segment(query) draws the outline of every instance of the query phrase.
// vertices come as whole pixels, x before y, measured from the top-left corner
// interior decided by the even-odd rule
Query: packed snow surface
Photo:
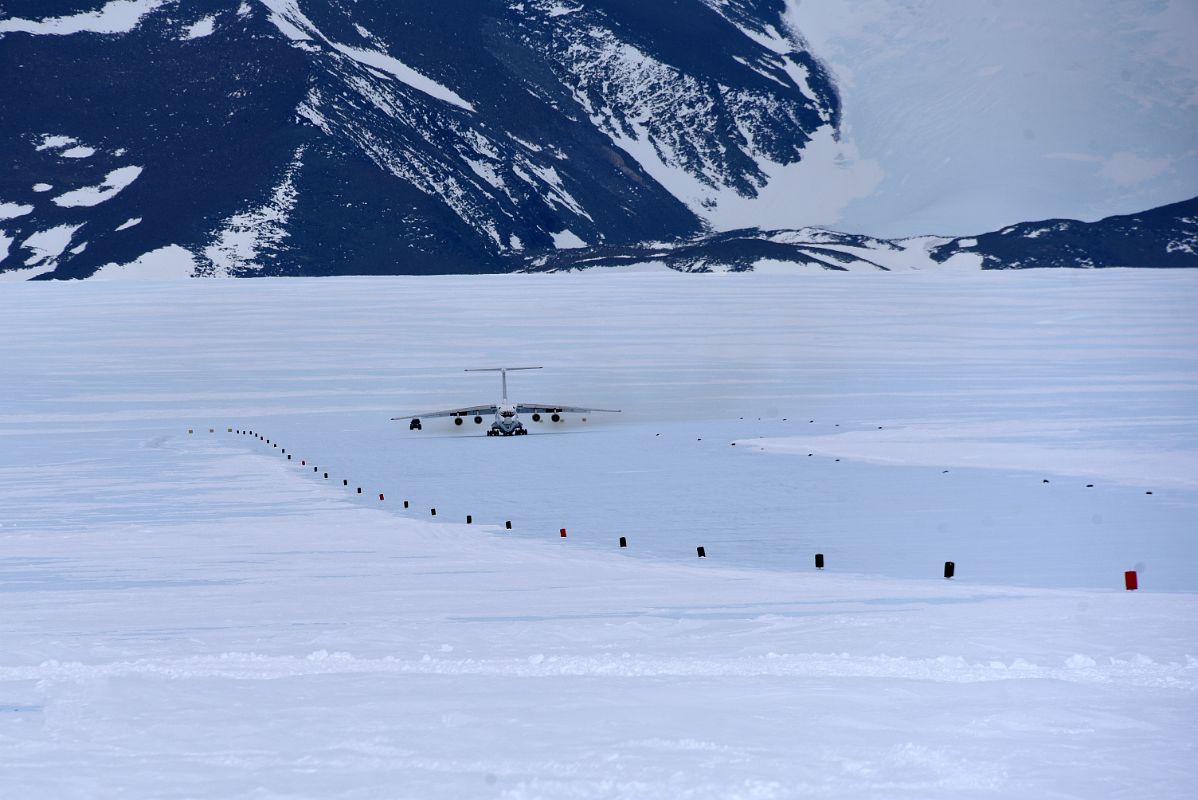
[[[1193,465],[1198,446],[1198,275],[1115,270],[1098,273],[791,275],[604,274],[430,278],[6,284],[0,294],[4,401],[0,414],[0,797],[884,798],[1192,796],[1198,736],[1198,496]],[[429,418],[420,432],[388,417],[498,400],[495,375],[462,373],[464,367],[544,365],[544,370],[509,375],[513,399],[622,408],[622,413],[530,425],[534,435],[499,439]],[[1121,589],[1127,569],[1138,569],[1141,591]]]

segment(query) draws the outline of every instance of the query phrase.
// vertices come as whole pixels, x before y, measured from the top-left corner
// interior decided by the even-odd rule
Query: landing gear
[[[512,436],[527,435],[528,431],[524,428],[522,426],[509,431],[506,431],[496,426],[494,426],[486,431],[486,436]]]
[[[419,419],[412,419],[409,426],[409,430],[422,430],[422,426]]]

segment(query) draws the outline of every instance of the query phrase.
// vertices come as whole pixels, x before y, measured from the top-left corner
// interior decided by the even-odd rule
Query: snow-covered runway
[[[753,276],[637,275],[15,286],[0,293],[6,397],[0,415],[0,791],[4,796],[307,797],[1186,797],[1195,780],[1198,659],[1194,474],[1198,280],[1188,275],[1129,272],[1079,275]],[[458,368],[527,363],[548,368],[513,387],[519,398],[623,407],[625,414],[515,440],[432,426],[413,434],[387,416],[491,399],[496,387]],[[1121,571],[1139,566],[1144,592],[1120,591]],[[236,432],[260,429],[296,457]],[[959,563],[956,581],[936,577],[947,559]],[[828,555],[827,571],[810,568],[812,553]]]

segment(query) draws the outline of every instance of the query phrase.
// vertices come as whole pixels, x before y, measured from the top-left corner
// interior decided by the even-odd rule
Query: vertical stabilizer
[[[507,403],[507,394],[506,371],[515,371],[541,369],[543,367],[537,366],[534,367],[498,368],[486,368],[466,369],[467,372],[496,371],[501,372],[502,398],[501,403]]]

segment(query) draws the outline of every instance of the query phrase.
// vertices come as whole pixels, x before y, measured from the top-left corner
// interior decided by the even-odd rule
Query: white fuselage
[[[505,399],[499,406],[494,418],[492,428],[505,433],[510,433],[523,427],[516,412],[516,405]]]

